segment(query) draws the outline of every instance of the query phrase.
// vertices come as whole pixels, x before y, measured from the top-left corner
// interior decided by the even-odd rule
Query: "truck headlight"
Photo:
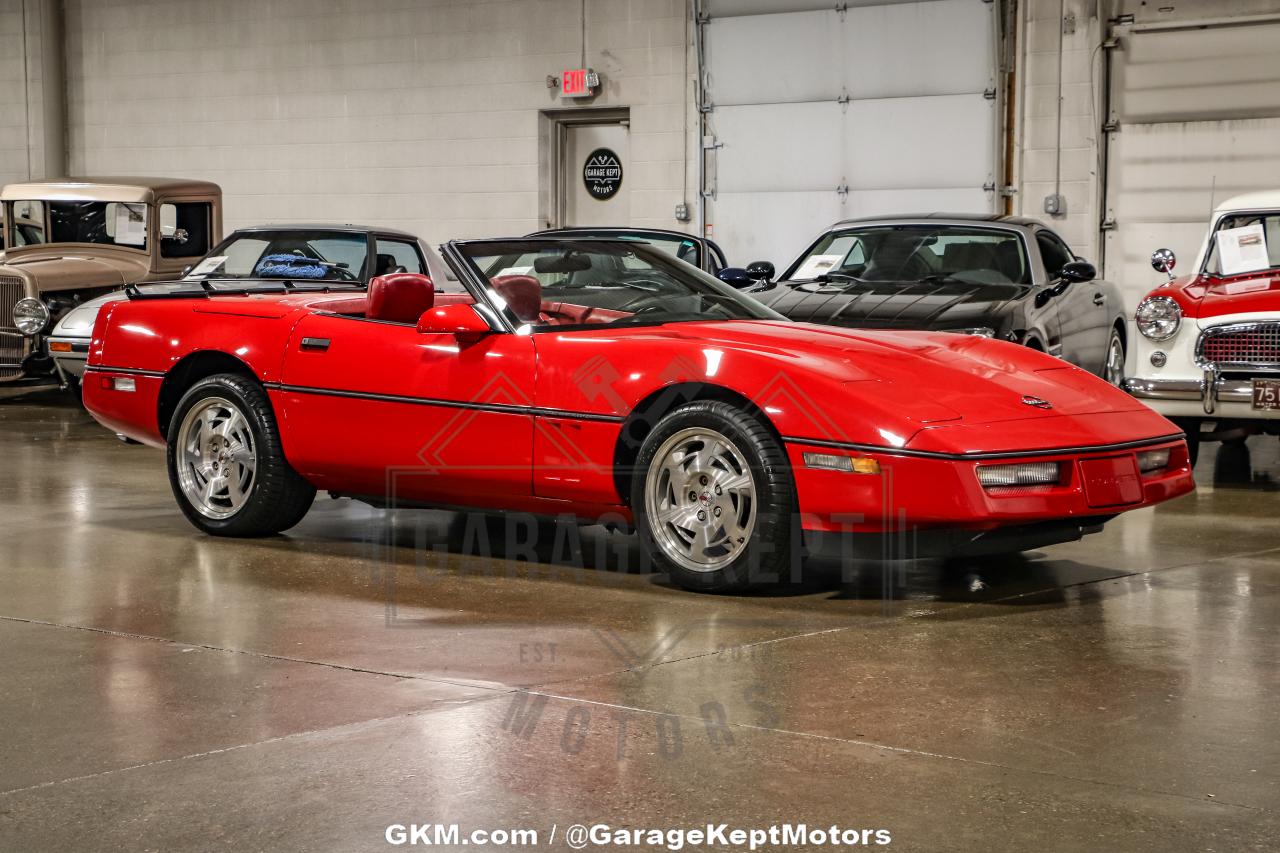
[[[29,297],[19,300],[13,307],[13,319],[15,327],[25,335],[34,336],[45,330],[51,317],[48,307],[42,302],[36,298]]]
[[[1144,299],[1135,312],[1135,324],[1142,335],[1153,341],[1166,341],[1178,333],[1182,320],[1182,309],[1176,301],[1169,297],[1161,296]]]

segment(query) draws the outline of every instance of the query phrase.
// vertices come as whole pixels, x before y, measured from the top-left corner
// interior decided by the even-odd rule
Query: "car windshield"
[[[835,284],[866,281],[912,283],[957,281],[976,284],[1027,284],[1031,281],[1027,254],[1022,240],[1015,232],[980,227],[924,224],[863,227],[839,230],[825,234],[792,269],[786,277],[794,281],[815,281]]]
[[[1260,213],[1245,213],[1223,216],[1219,221],[1210,243],[1203,271],[1215,275],[1234,275],[1280,268],[1280,210]]]
[[[10,246],[71,243],[111,245],[143,250],[148,246],[148,205],[144,203],[75,200],[65,201],[18,200],[10,206],[12,229],[8,236]]]
[[[555,328],[650,325],[678,322],[739,320],[743,319],[786,320],[780,315],[716,279],[648,245],[620,240],[530,240],[467,242],[459,246],[487,282],[491,294],[515,325],[537,331]]]
[[[288,229],[276,231],[259,230],[235,233],[194,266],[186,275],[186,279],[276,279],[362,282],[366,279],[367,237],[364,233],[317,230]]]

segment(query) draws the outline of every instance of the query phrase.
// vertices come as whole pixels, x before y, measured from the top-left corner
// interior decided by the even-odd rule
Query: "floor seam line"
[[[506,695],[513,695],[518,691],[512,690],[452,701],[446,700],[435,705],[412,710],[407,712],[281,735],[265,739],[131,765],[0,791],[0,798],[52,787],[106,777],[111,775],[235,752],[292,740],[329,736],[349,729],[354,733],[366,728],[400,720],[446,712],[499,699]]]
[[[97,627],[54,622],[29,618],[0,615],[0,621],[10,622],[94,633],[120,638],[146,641],[217,652],[313,666],[336,670],[398,679],[418,681],[489,691],[498,695],[509,693],[518,688],[507,686],[495,687],[461,681],[423,676],[415,674],[384,671],[348,665],[311,660],[283,655],[217,646],[208,643],[186,642],[157,636]]]

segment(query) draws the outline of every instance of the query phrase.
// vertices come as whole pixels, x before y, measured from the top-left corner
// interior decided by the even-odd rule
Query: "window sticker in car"
[[[811,256],[805,259],[804,263],[799,267],[793,277],[798,280],[813,279],[840,265],[844,258],[844,254],[822,254]]]
[[[227,255],[221,256],[213,256],[207,257],[189,271],[185,277],[190,278],[208,274],[217,271],[227,259]]]
[[[1266,269],[1270,266],[1265,234],[1261,222],[1243,227],[1219,230],[1216,234],[1222,275],[1233,275]]]
[[[132,204],[118,203],[115,210],[116,216],[114,241],[118,244],[123,245],[144,246],[146,241],[146,213],[147,209],[145,204]]]
[[[529,275],[534,269],[532,265],[525,266],[513,266],[507,267],[496,273],[494,277],[512,276],[519,275]]]

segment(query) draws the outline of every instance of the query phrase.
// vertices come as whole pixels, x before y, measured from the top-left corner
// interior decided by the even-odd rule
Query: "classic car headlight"
[[[977,467],[977,475],[980,483],[987,488],[1046,485],[1057,484],[1061,479],[1059,462],[1045,462],[1043,463],[1027,463],[1000,465],[985,465]]]
[[[42,302],[35,298],[28,297],[20,300],[13,307],[13,319],[15,327],[25,335],[32,336],[39,334],[46,328],[51,316],[48,307]]]
[[[1139,305],[1135,314],[1135,321],[1138,329],[1144,336],[1153,341],[1164,341],[1173,337],[1179,330],[1182,320],[1182,310],[1177,302],[1169,297],[1162,296],[1147,298]]]

